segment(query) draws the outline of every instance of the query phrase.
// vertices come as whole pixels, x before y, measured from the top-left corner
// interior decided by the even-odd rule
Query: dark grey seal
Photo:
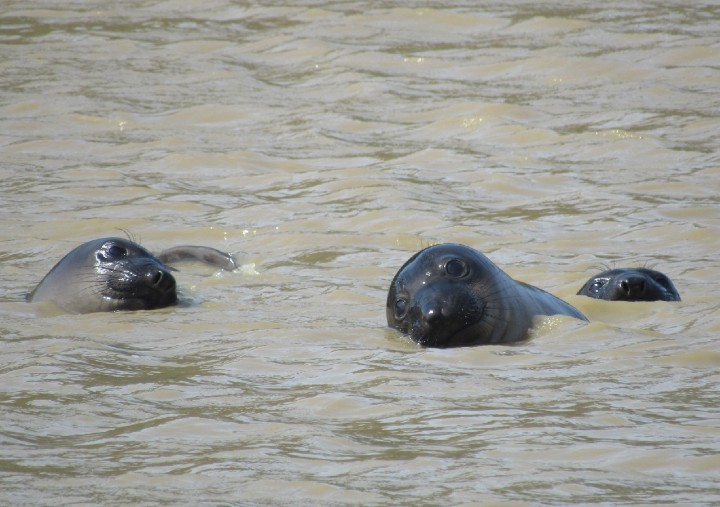
[[[228,271],[233,271],[239,267],[236,258],[230,254],[210,247],[187,245],[183,245],[170,248],[160,252],[157,256],[163,263],[168,264],[185,261],[196,261]]]
[[[661,272],[645,268],[619,268],[605,271],[590,278],[577,294],[610,301],[681,301],[680,296],[671,280]]]
[[[413,255],[400,269],[392,281],[388,295],[386,309],[388,325],[410,336],[412,340],[424,346],[441,348],[516,342],[527,338],[535,316],[560,314],[587,320],[582,313],[564,301],[536,287],[514,280],[478,251],[462,244],[439,244],[427,248]]]
[[[156,256],[135,242],[121,238],[108,237],[89,241],[75,248],[55,265],[27,297],[28,302],[51,301],[62,310],[72,313],[85,313],[124,310],[146,310],[166,307],[177,303],[177,286],[170,268],[164,263],[185,260],[196,260],[225,269],[235,269],[237,264],[234,258],[230,255],[208,247],[196,246],[182,246],[169,249]]]

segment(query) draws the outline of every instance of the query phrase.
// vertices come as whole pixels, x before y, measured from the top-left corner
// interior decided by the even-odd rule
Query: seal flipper
[[[520,284],[526,287],[531,293],[537,307],[537,315],[544,315],[548,316],[557,315],[565,315],[589,322],[588,318],[579,310],[560,298],[544,290],[524,282],[516,281]]]
[[[239,264],[236,258],[230,254],[210,247],[189,245],[183,245],[170,248],[163,251],[156,255],[159,260],[165,264],[172,264],[176,262],[187,261],[196,261],[228,271],[238,270]]]

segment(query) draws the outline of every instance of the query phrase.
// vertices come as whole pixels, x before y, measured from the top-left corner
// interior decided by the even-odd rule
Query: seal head
[[[651,269],[643,268],[619,268],[602,272],[590,278],[577,294],[599,299],[614,301],[681,301],[680,296],[672,282],[665,274]]]
[[[543,290],[514,280],[478,251],[461,244],[439,244],[427,248],[413,255],[400,269],[391,282],[386,305],[386,313],[388,325],[410,336],[412,340],[424,346],[440,348],[487,344],[509,343],[525,339],[536,315],[563,314],[586,320],[583,314],[570,305]]]
[[[53,267],[27,298],[29,302],[51,301],[66,312],[77,313],[124,310],[143,310],[161,308],[175,304],[177,300],[176,282],[167,266],[143,247],[126,239],[110,237],[93,240],[78,246]]]

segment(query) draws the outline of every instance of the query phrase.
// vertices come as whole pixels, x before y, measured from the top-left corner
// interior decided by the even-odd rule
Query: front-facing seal
[[[610,301],[681,301],[680,296],[672,282],[666,275],[658,271],[646,268],[618,268],[599,273],[589,279],[577,294]]]
[[[581,312],[562,300],[536,287],[514,280],[479,252],[467,246],[458,244],[439,244],[427,248],[415,254],[403,265],[393,279],[389,290],[386,309],[388,325],[410,336],[415,342],[428,347],[451,347],[509,343],[525,339],[536,315],[563,314],[587,321]]]

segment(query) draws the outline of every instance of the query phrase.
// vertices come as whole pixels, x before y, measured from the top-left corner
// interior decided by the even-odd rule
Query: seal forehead
[[[647,268],[616,268],[602,272],[594,276],[593,279],[611,279],[620,276],[639,276],[643,277],[646,276],[658,280],[663,280],[668,279],[666,275],[658,271]]]
[[[146,256],[153,257],[153,255],[145,248],[138,244],[123,238],[111,237],[107,238],[103,238],[97,241],[99,248],[108,248],[114,246],[125,248],[128,252],[130,254],[138,256]]]
[[[445,258],[438,252],[424,250],[412,260],[410,260],[400,271],[397,281],[398,288],[402,290],[412,290],[429,284],[443,269]]]
[[[165,264],[148,250],[133,241],[122,238],[114,237],[102,238],[84,244],[92,247],[87,251],[88,257],[94,257],[95,265],[100,266],[107,263],[115,263],[129,261],[145,261],[170,270]]]
[[[640,273],[639,269],[631,268],[617,268],[602,272],[595,276],[595,278],[612,278],[619,275],[624,275]]]
[[[428,268],[428,273],[432,269],[442,269],[447,261],[454,258],[460,258],[466,261],[473,261],[477,262],[482,256],[478,252],[464,245],[448,243],[431,246],[419,253],[417,260]]]
[[[438,278],[457,277],[464,274],[463,278],[469,277],[477,281],[485,279],[491,272],[498,275],[499,279],[505,275],[489,259],[479,252],[465,245],[450,243],[445,243],[432,246],[420,251],[408,260],[398,273],[397,280],[405,279],[406,286],[419,287],[434,283]]]

